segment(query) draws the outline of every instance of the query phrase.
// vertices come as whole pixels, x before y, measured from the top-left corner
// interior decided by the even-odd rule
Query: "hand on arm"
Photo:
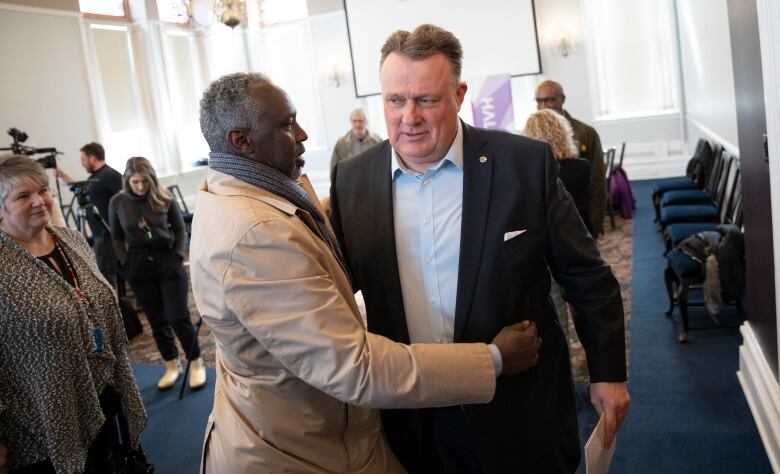
[[[499,333],[492,341],[498,348],[502,356],[503,370],[503,374],[510,375],[520,373],[537,364],[538,360],[538,352],[542,342],[537,335],[537,330],[536,323],[527,321],[523,321],[503,328]]]
[[[611,446],[617,432],[622,424],[627,412],[630,399],[625,382],[597,382],[590,385],[590,396],[591,402],[599,414],[605,416],[605,437],[603,441],[605,449]]]

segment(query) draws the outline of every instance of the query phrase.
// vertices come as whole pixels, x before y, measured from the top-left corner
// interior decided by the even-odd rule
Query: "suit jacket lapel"
[[[372,242],[376,252],[375,257],[379,264],[374,267],[380,269],[380,275],[373,275],[373,277],[382,279],[383,289],[387,296],[387,316],[393,320],[393,328],[397,328],[397,334],[387,335],[402,343],[409,343],[408,329],[406,323],[395,244],[392,185],[390,164],[391,148],[387,140],[378,152],[378,156],[371,160],[371,188],[375,196],[372,200],[372,218],[373,238]]]
[[[482,150],[486,142],[478,130],[464,123],[463,128],[464,135],[463,194],[461,234],[456,307],[454,327],[454,342],[460,342],[470,313],[480,268],[490,201],[493,167],[493,155]]]

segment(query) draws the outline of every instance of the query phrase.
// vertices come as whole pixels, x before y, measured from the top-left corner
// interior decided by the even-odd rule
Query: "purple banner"
[[[511,87],[511,78],[509,74],[487,76],[469,81],[470,90],[475,94],[471,104],[474,123],[476,127],[514,132],[514,118]]]

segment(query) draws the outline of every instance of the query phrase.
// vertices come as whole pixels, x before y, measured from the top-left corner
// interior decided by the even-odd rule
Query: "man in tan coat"
[[[365,331],[339,247],[305,176],[300,177],[306,134],[297,122],[295,110],[288,96],[262,74],[236,73],[212,82],[201,100],[201,129],[211,149],[208,176],[197,192],[190,256],[193,291],[198,310],[213,332],[217,345],[215,397],[204,443],[202,471],[212,473],[285,472],[308,473],[391,473],[403,471],[382,437],[377,407],[404,408],[486,403],[493,397],[498,373],[518,373],[536,364],[540,342],[534,325],[526,321],[503,329],[490,344],[399,344]]]
[[[547,80],[539,84],[536,90],[535,99],[538,110],[545,109],[551,109],[564,116],[571,124],[581,157],[585,158],[591,163],[591,174],[589,200],[589,209],[590,223],[586,223],[590,232],[595,237],[604,233],[603,223],[606,207],[606,181],[603,157],[603,150],[598,132],[591,126],[572,117],[563,107],[566,97],[561,85],[555,81]]]

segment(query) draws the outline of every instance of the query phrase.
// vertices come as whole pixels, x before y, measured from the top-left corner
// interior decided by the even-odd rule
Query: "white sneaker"
[[[199,358],[192,360],[190,365],[189,380],[189,385],[192,390],[196,390],[201,388],[205,385],[207,380],[206,375],[206,371],[203,362],[202,358]]]
[[[176,383],[182,371],[180,363],[178,358],[169,361],[165,361],[166,371],[158,383],[158,390],[167,390],[173,387]]]

